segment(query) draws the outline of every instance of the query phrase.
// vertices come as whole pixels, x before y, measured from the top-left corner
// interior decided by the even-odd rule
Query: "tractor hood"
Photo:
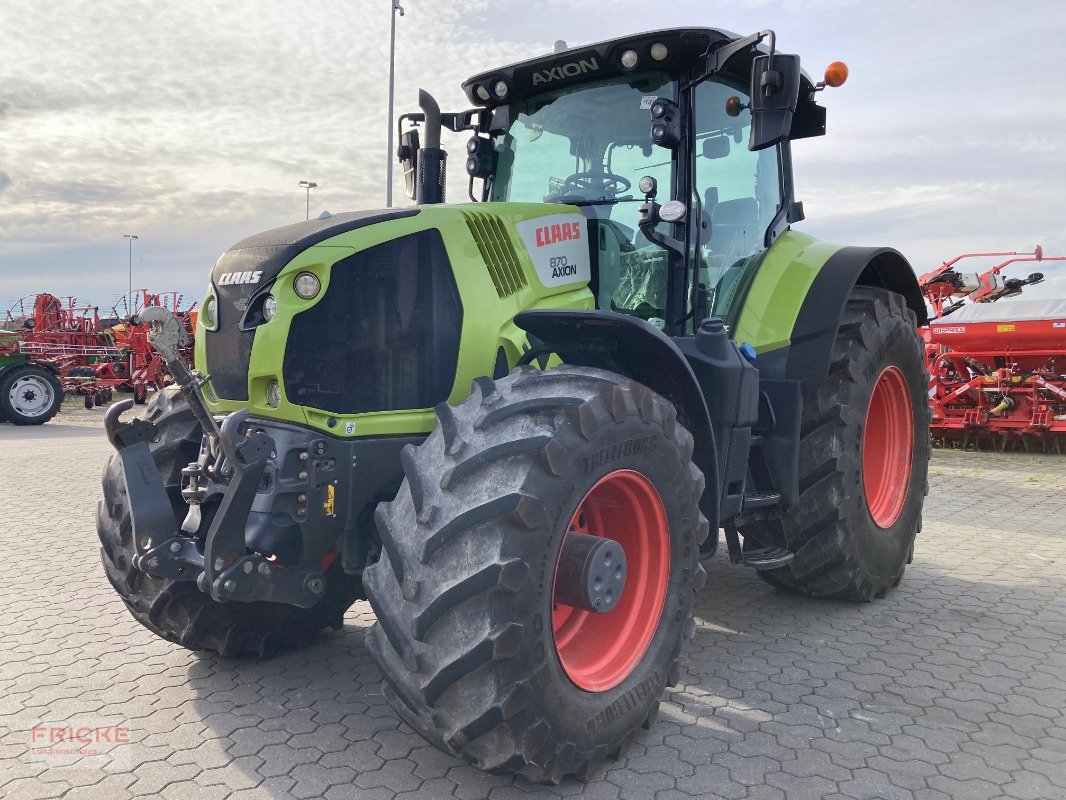
[[[417,208],[397,210],[378,210],[349,212],[281,227],[248,237],[234,245],[220,257],[213,269],[211,277],[213,284],[220,292],[230,294],[237,293],[247,297],[277,277],[282,268],[302,251],[329,238],[376,223],[411,216],[417,213]]]
[[[210,380],[209,403],[214,414],[246,407],[254,415],[309,425],[336,436],[425,433],[436,405],[468,387],[471,378],[506,369],[517,360],[526,339],[511,321],[517,312],[541,304],[557,307],[589,307],[591,302],[592,223],[573,205],[529,203],[470,203],[348,213],[280,228],[247,238],[223,254],[213,269],[210,289],[197,323],[196,365]],[[308,294],[298,293],[298,278],[307,274],[315,288]]]
[[[207,352],[215,387],[222,396],[240,400],[247,400],[248,362],[251,355],[253,327],[247,319],[249,307],[255,308],[270,291],[272,284],[284,267],[305,250],[328,239],[377,223],[414,215],[418,209],[378,210],[351,212],[285,226],[254,235],[235,244],[218,259],[211,273],[212,291],[217,299],[217,326],[206,334]]]

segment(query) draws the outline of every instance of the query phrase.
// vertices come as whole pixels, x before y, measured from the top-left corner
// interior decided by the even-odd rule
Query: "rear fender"
[[[556,353],[565,363],[604,369],[623,375],[644,385],[661,395],[675,406],[679,420],[694,437],[693,461],[706,477],[706,487],[700,502],[701,509],[711,524],[712,538],[719,525],[719,484],[715,443],[711,422],[702,390],[689,364],[675,343],[660,330],[640,319],[610,311],[553,309],[523,311],[515,316],[515,324],[527,332],[539,351]]]
[[[810,388],[821,384],[828,378],[832,348],[846,303],[853,287],[857,285],[879,287],[902,295],[908,307],[914,311],[919,325],[928,322],[927,310],[915,274],[908,261],[897,250],[881,247],[841,247],[828,257],[811,282],[797,313],[788,346],[780,349],[760,352],[757,364],[763,376],[799,380]]]

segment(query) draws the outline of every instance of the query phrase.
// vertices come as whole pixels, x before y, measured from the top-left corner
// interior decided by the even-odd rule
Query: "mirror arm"
[[[687,89],[699,83],[721,70],[734,58],[745,51],[755,48],[765,38],[769,38],[770,42],[769,46],[771,59],[770,64],[772,69],[772,61],[776,46],[776,33],[771,29],[766,29],[734,41],[716,50],[709,56],[706,69],[699,75],[682,88]]]
[[[488,109],[475,108],[459,112],[441,114],[441,125],[456,133],[467,131],[473,131],[479,133],[491,127],[492,112]]]

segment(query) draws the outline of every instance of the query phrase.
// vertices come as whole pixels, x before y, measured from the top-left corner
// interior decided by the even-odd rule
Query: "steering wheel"
[[[573,192],[590,192],[616,195],[629,190],[632,186],[631,181],[624,177],[610,172],[600,172],[586,171],[573,174],[566,178],[564,185],[564,195]]]

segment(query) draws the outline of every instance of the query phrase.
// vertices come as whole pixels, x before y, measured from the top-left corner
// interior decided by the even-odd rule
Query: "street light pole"
[[[387,167],[386,190],[386,207],[391,209],[392,205],[394,146],[393,130],[394,102],[395,56],[396,11],[402,16],[406,13],[398,0],[391,0],[390,55],[388,103],[387,138]]]
[[[306,192],[306,215],[305,219],[309,220],[309,194],[311,189],[319,187],[317,183],[312,181],[302,180],[299,184],[300,188],[305,188]]]
[[[129,268],[128,303],[128,310],[131,315],[133,312],[132,275],[132,251],[133,241],[139,238],[137,235],[131,234],[127,234],[123,237],[129,241]]]

